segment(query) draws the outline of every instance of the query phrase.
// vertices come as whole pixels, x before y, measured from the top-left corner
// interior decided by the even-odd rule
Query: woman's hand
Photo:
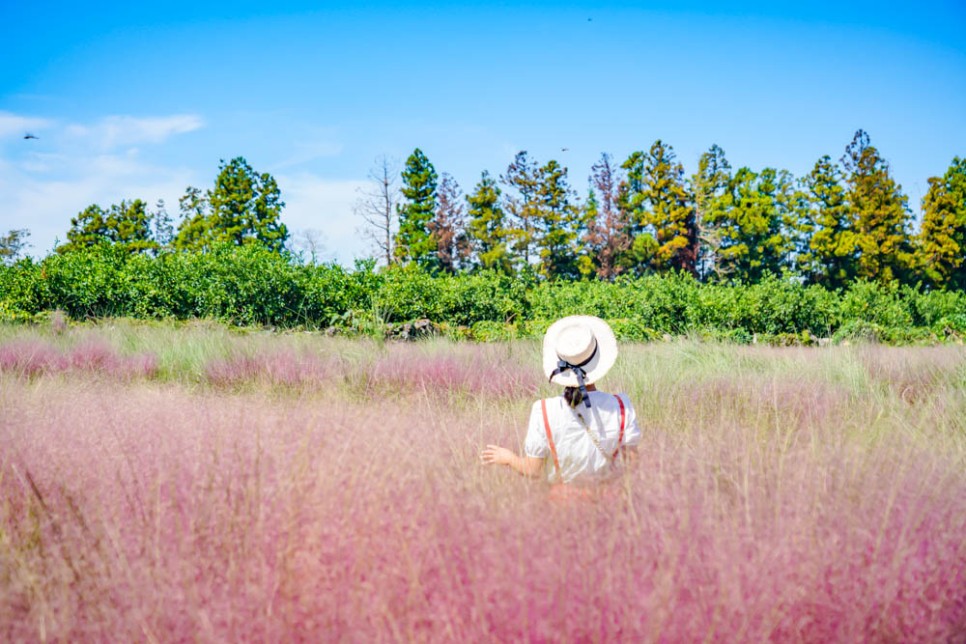
[[[487,465],[499,464],[508,466],[519,473],[529,477],[535,477],[539,476],[543,468],[543,459],[527,456],[521,457],[511,450],[495,445],[487,445],[481,454],[481,461]]]
[[[516,457],[515,453],[508,449],[497,445],[487,445],[481,454],[481,459],[484,464],[496,464],[511,465],[514,461]]]

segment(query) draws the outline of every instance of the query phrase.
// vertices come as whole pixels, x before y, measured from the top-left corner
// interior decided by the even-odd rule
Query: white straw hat
[[[543,349],[543,366],[545,375],[552,382],[567,387],[577,387],[579,383],[576,375],[572,369],[565,369],[556,373],[561,361],[573,366],[579,366],[585,373],[585,384],[591,384],[603,377],[613,365],[618,353],[617,342],[612,330],[604,320],[594,316],[577,315],[563,318],[553,323],[545,333]]]

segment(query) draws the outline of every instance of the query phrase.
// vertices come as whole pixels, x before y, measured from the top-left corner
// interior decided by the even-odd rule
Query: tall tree
[[[453,274],[465,264],[469,256],[469,243],[466,232],[465,206],[462,193],[456,181],[448,173],[442,173],[437,192],[437,205],[435,217],[430,226],[430,230],[437,243],[437,254],[439,270]]]
[[[472,194],[467,196],[469,222],[467,228],[467,233],[476,265],[484,269],[497,270],[506,273],[512,272],[512,263],[508,246],[509,232],[506,227],[506,217],[501,205],[501,190],[488,172],[484,171]]]
[[[920,275],[933,286],[960,289],[966,289],[966,158],[955,157],[943,177],[933,177],[929,179],[929,188],[923,200],[923,218],[921,230],[916,242],[916,266]]]
[[[231,243],[236,245],[259,244],[281,253],[288,238],[288,229],[280,219],[284,205],[275,179],[269,173],[256,173],[243,157],[236,157],[226,164],[223,160],[213,188],[202,195],[198,189],[189,187],[186,193],[179,201],[183,217],[173,244],[180,249],[205,249],[216,243]]]
[[[377,158],[375,164],[368,174],[368,184],[359,190],[359,196],[354,206],[355,213],[363,219],[365,223],[362,234],[370,239],[374,244],[378,253],[387,267],[394,262],[393,240],[395,236],[394,216],[399,200],[399,193],[397,185],[398,168],[397,163],[384,156]]]
[[[438,176],[433,166],[423,152],[417,148],[408,158],[401,176],[402,180],[401,191],[404,201],[397,206],[399,225],[395,240],[395,253],[398,260],[404,263],[414,262],[423,267],[435,270],[439,267],[437,252],[437,242],[431,233],[430,226],[435,216],[437,204],[437,188]]]
[[[176,233],[171,243],[174,248],[181,250],[206,248],[214,237],[214,233],[211,229],[214,224],[213,218],[209,216],[210,208],[206,193],[198,188],[189,186],[178,201],[181,220]]]
[[[886,282],[903,277],[909,269],[912,257],[910,240],[911,216],[907,204],[907,198],[901,193],[901,187],[891,177],[889,165],[870,142],[869,137],[863,130],[858,130],[842,159],[847,189],[846,197],[855,222],[855,235],[859,253],[857,261],[857,277]]]
[[[536,224],[536,244],[540,260],[538,272],[548,279],[579,277],[579,250],[578,243],[583,226],[580,210],[576,207],[574,194],[567,179],[568,170],[553,159],[538,170]]]
[[[526,151],[520,151],[508,167],[506,174],[501,177],[501,182],[509,189],[504,194],[504,212],[506,213],[511,242],[511,250],[524,266],[528,266],[535,251],[537,221],[540,215],[539,191],[540,187],[540,172],[539,165],[530,159]]]
[[[159,248],[170,248],[174,237],[174,230],[172,218],[167,211],[165,202],[160,198],[157,202],[155,211],[151,217],[152,225],[151,236]]]
[[[854,229],[855,224],[853,215],[848,206],[841,168],[827,154],[817,161],[812,171],[804,181],[809,203],[807,218],[810,235],[807,252],[802,263],[803,271],[808,281],[824,285],[829,288],[843,288],[855,277],[858,250]]]
[[[611,280],[626,269],[626,255],[631,246],[632,236],[632,225],[626,209],[621,207],[619,168],[613,166],[610,155],[606,153],[592,166],[590,180],[591,187],[587,202],[587,228],[584,238],[592,263],[593,268],[600,279]]]
[[[24,248],[29,245],[27,239],[30,235],[29,229],[17,229],[11,230],[5,235],[0,235],[0,263],[9,265],[17,261]]]
[[[139,199],[114,204],[107,211],[95,204],[88,207],[71,220],[71,227],[67,234],[68,242],[57,247],[56,251],[61,254],[75,251],[103,243],[118,245],[131,252],[139,252],[157,248],[158,244],[152,239],[151,228],[151,215],[148,211],[145,202]]]
[[[722,276],[744,282],[757,282],[766,274],[780,274],[783,267],[787,266],[794,244],[788,230],[789,216],[782,202],[784,193],[790,189],[791,175],[767,167],[758,174],[746,167],[742,167],[735,173],[732,183],[732,208],[713,219],[720,242],[717,252],[719,269]]]
[[[698,254],[698,231],[694,207],[684,180],[684,168],[678,161],[672,147],[659,140],[652,145],[648,153],[634,152],[624,164],[631,186],[639,186],[639,192],[630,194],[630,203],[640,228],[648,230],[657,244],[650,261],[653,268],[658,271],[676,270],[696,274]]]
[[[730,210],[733,206],[733,195],[731,191],[732,169],[723,149],[713,144],[710,149],[700,156],[697,173],[691,177],[691,191],[694,200],[696,225],[699,239],[698,272],[702,280],[713,276],[719,279],[723,277],[719,262],[719,254],[721,239],[718,223],[728,220]]]

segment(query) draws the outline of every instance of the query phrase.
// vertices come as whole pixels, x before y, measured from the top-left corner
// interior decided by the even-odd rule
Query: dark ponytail
[[[571,408],[576,408],[583,400],[583,395],[579,388],[580,387],[565,387],[563,395],[566,401]]]

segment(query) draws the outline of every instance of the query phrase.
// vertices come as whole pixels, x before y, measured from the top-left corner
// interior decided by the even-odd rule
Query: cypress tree
[[[437,186],[438,176],[432,164],[420,149],[416,148],[406,161],[402,174],[402,186],[401,191],[404,201],[396,207],[399,224],[395,239],[395,253],[398,260],[403,263],[414,262],[423,267],[433,270],[439,269],[438,244],[431,231],[431,223],[435,216],[437,205]]]
[[[858,277],[884,282],[903,277],[907,274],[912,258],[910,240],[910,214],[907,204],[907,199],[891,176],[889,165],[870,142],[867,134],[859,129],[847,148],[842,163],[846,173],[847,199],[855,225],[854,231],[858,252],[856,273]]]
[[[508,274],[512,272],[512,264],[507,243],[510,234],[506,227],[506,217],[501,205],[501,190],[488,172],[484,171],[472,194],[467,196],[469,222],[467,228],[467,233],[476,265],[481,268],[501,271]]]
[[[943,177],[933,177],[929,179],[929,189],[923,199],[923,220],[921,230],[916,242],[916,265],[919,275],[931,285],[938,288],[966,289],[966,213],[966,158],[955,157]]]

